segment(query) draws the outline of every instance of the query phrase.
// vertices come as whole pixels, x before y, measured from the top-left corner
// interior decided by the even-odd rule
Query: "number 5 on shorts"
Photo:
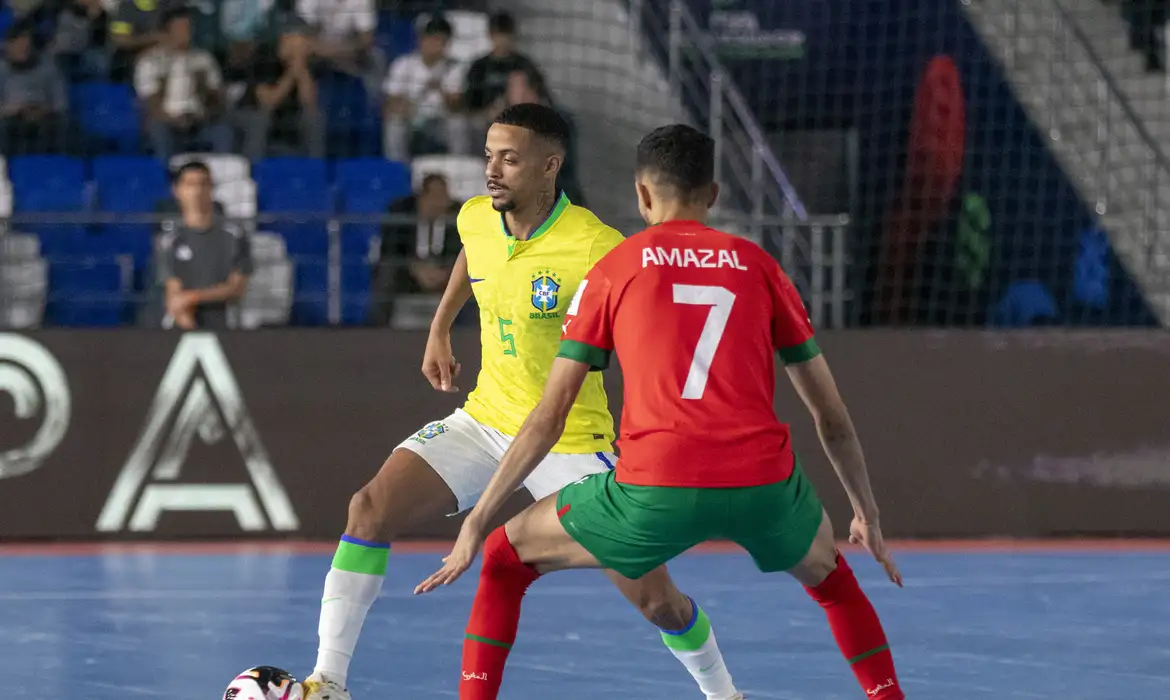
[[[673,301],[678,304],[711,306],[700,335],[681,396],[682,399],[696,400],[702,398],[708,381],[710,367],[726,327],[736,297],[734,293],[724,287],[674,284],[673,289]]]

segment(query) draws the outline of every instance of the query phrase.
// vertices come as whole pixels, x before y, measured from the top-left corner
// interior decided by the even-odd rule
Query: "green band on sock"
[[[339,544],[332,562],[333,568],[356,573],[380,576],[385,576],[390,551],[388,547],[370,547],[343,540]]]
[[[709,619],[703,610],[696,605],[697,616],[695,622],[687,631],[680,634],[672,634],[662,631],[662,639],[668,648],[678,651],[695,651],[701,648],[707,641],[710,636],[711,626]]]
[[[469,634],[465,634],[466,639],[488,645],[502,648],[510,650],[513,645],[507,643],[480,636]]]
[[[848,660],[847,664],[851,665],[889,649],[889,645],[885,644],[858,655]]]

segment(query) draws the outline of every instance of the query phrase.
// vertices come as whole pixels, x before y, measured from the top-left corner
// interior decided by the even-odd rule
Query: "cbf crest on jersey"
[[[537,271],[533,277],[531,285],[531,301],[534,308],[541,313],[531,315],[535,318],[551,317],[560,314],[552,314],[559,302],[559,294],[561,287],[561,282],[558,276],[549,269]]]

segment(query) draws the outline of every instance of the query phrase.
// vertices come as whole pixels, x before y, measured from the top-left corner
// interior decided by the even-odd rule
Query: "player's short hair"
[[[569,138],[569,126],[565,119],[554,109],[544,105],[533,103],[523,103],[507,107],[496,118],[492,123],[522,128],[531,131],[539,137],[553,144],[563,151],[567,149]]]
[[[674,189],[682,200],[690,200],[703,194],[703,190],[714,182],[714,141],[704,133],[684,124],[672,124],[655,129],[645,136],[637,147],[636,172],[649,174],[657,184]]]

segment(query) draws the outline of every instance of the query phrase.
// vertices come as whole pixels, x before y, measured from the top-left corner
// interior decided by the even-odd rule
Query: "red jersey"
[[[775,259],[753,243],[690,221],[673,221],[652,227],[620,244],[590,270],[567,310],[559,355],[603,368],[616,350],[624,375],[624,396],[616,480],[633,485],[719,488],[751,486],[778,482],[789,477],[794,463],[788,426],[777,419],[773,406],[776,350],[785,363],[806,361],[819,354],[809,319],[799,295]]]

